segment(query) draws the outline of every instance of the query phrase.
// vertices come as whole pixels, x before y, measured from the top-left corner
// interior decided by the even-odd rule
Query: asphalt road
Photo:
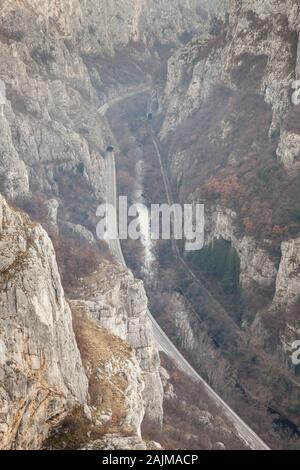
[[[147,83],[146,84],[130,89],[125,93],[121,95],[117,96],[113,98],[108,102],[102,105],[98,110],[99,114],[104,117],[109,109],[113,106],[124,100],[142,93],[150,92],[152,88],[151,84]]]

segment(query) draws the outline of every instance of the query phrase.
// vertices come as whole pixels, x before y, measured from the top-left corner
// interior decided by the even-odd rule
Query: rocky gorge
[[[208,27],[195,39],[175,52],[168,61],[166,85],[158,90],[160,123],[155,128],[159,134],[174,194],[182,202],[204,203],[206,210],[206,247],[203,254],[191,256],[191,265],[208,287],[215,290],[216,297],[239,328],[236,332],[248,338],[253,354],[252,361],[258,365],[260,352],[269,354],[265,359],[273,370],[268,373],[272,391],[269,397],[276,410],[298,423],[298,366],[292,363],[291,353],[299,336],[299,273],[298,262],[299,220],[297,216],[299,200],[298,142],[299,130],[298,104],[295,100],[295,89],[299,73],[299,2],[264,1],[222,2],[212,11]],[[185,351],[194,347],[190,329],[199,335],[195,321],[185,322],[182,316],[181,329],[185,328],[187,341]],[[247,378],[242,378],[244,392],[252,388],[250,395],[255,400],[269,388],[264,379],[261,391],[254,391]],[[285,404],[274,395],[274,383],[291,393]],[[288,370],[284,384],[275,372],[276,368]],[[197,308],[194,300],[193,304],[204,323],[206,314]],[[256,385],[261,381],[256,370]],[[216,283],[221,287],[217,295]],[[185,341],[179,333],[179,342]],[[216,330],[210,326],[212,335]]]
[[[168,63],[168,78],[161,105],[164,110],[164,121],[161,131],[161,138],[170,143],[170,171],[180,197],[195,201],[205,201],[207,205],[206,234],[207,245],[220,238],[230,242],[240,257],[240,284],[245,292],[254,288],[272,288],[275,294],[269,307],[272,311],[282,309],[288,317],[288,309],[299,301],[299,281],[297,273],[297,247],[299,235],[297,208],[298,154],[297,136],[298,106],[294,104],[291,98],[299,70],[299,6],[297,2],[263,1],[239,2],[222,3],[224,9],[213,17],[207,32],[186,46],[178,50]],[[202,166],[202,175],[193,185],[193,189],[188,192],[185,187],[185,180],[190,173],[189,166],[195,171]],[[175,143],[171,136],[175,133],[180,134],[180,128],[189,133],[193,142]],[[296,315],[286,323],[287,331],[292,325],[297,330],[299,321]],[[276,197],[276,185],[278,190],[285,185],[284,194]],[[245,112],[237,110],[243,102],[245,107]],[[200,121],[206,112],[209,116],[206,121]],[[194,157],[195,152],[200,152],[196,164]],[[193,129],[190,116],[197,122]],[[264,194],[260,186],[265,184],[267,189]],[[251,195],[255,200],[254,204],[248,203]],[[258,183],[254,179],[255,171],[258,176]],[[257,317],[253,325],[261,323]],[[213,160],[213,152],[219,155]],[[281,339],[284,343],[284,330]]]
[[[0,79],[5,89],[5,103],[0,116],[0,300],[0,449],[155,449],[168,448],[219,449],[244,447],[231,426],[200,389],[159,351],[147,313],[148,303],[157,319],[188,359],[216,391],[267,441],[277,448],[299,446],[299,370],[290,360],[294,341],[299,339],[300,256],[299,199],[299,108],[291,101],[294,81],[299,79],[299,6],[296,0],[209,1],[99,0],[0,0]],[[126,259],[134,274],[114,261],[106,244],[96,239],[96,208],[106,197],[106,151],[112,144],[116,148],[118,185],[129,195],[135,185],[137,160],[145,166],[143,181],[147,202],[165,201],[164,187],[146,119],[152,95],[153,128],[162,149],[165,170],[176,202],[206,204],[205,249],[195,256],[180,252],[198,279],[197,285],[174,259],[171,248],[157,243],[155,277],[150,287],[137,268],[144,250],[124,245]],[[270,408],[297,430],[286,435],[270,414]],[[116,101],[106,115],[98,111]],[[133,95],[147,84],[150,89]]]
[[[142,281],[135,280],[129,271],[118,266],[95,237],[96,207],[105,197],[105,151],[114,138],[107,121],[97,111],[105,102],[150,78],[149,66],[160,61],[160,55],[196,34],[202,26],[203,20],[198,10],[199,2],[159,2],[119,2],[51,0],[46,2],[37,0],[8,1],[0,1],[1,109],[0,124],[1,248],[1,449],[116,448],[159,449],[160,445],[149,440],[144,442],[141,430],[142,424],[161,429],[163,425],[163,390],[159,355],[147,314],[147,300]]]

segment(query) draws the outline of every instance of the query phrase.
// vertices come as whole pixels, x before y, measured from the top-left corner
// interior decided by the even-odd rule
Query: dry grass
[[[98,325],[92,320],[88,318],[84,305],[73,301],[71,303],[73,318],[73,326],[83,363],[89,380],[90,408],[92,412],[92,421],[88,420],[81,406],[74,408],[57,428],[53,430],[43,446],[48,449],[78,449],[88,441],[100,439],[107,434],[131,435],[132,431],[122,423],[126,417],[125,394],[128,383],[121,369],[110,372],[105,367],[111,363],[113,357],[114,363],[123,362],[132,357],[132,350],[127,344]],[[97,418],[109,412],[112,418],[106,423],[97,422]]]
[[[73,326],[75,333],[77,342],[85,368],[88,372],[90,384],[89,389],[92,405],[100,406],[104,409],[111,409],[114,415],[124,415],[123,402],[123,395],[128,385],[124,377],[117,373],[107,377],[104,373],[100,380],[98,370],[104,370],[106,365],[111,362],[113,356],[115,361],[130,359],[132,352],[129,345],[99,326],[92,320],[87,317],[84,306],[76,302],[71,302],[73,317]]]

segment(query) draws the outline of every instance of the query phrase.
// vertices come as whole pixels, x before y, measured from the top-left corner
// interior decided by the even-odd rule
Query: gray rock
[[[84,403],[87,399],[87,382],[72,327],[71,313],[63,292],[52,243],[43,229],[38,225],[33,224],[27,216],[12,210],[0,195],[0,233],[1,241],[0,264],[1,268],[0,277],[0,363],[4,377],[0,384],[0,448],[5,449],[36,449],[40,446],[52,424],[52,418],[56,422],[63,417],[68,408],[76,403]]]
[[[89,443],[83,446],[80,450],[147,450],[147,445],[139,438],[135,436],[129,437],[124,437],[117,435],[106,435],[101,440],[97,440]]]
[[[147,300],[142,281],[135,280],[132,274],[121,266],[108,263],[103,263],[98,271],[80,281],[76,294],[79,300],[71,300],[71,306],[83,306],[88,310],[91,317],[115,335],[128,342],[134,349],[143,374],[143,380],[146,386],[143,393],[146,416],[149,420],[161,426],[163,413],[162,409],[163,391],[159,370],[160,363],[158,353],[153,334],[152,326],[147,314]]]
[[[95,243],[95,239],[92,233],[87,229],[83,226],[78,224],[73,224],[69,222],[64,222],[62,226],[62,228],[65,234],[71,237],[74,237],[79,239],[84,240],[91,244]]]
[[[51,199],[47,201],[48,219],[49,222],[55,226],[57,225],[57,218],[59,205],[59,201],[55,199]]]

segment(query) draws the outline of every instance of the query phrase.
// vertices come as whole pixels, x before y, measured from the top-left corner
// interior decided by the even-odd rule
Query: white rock
[[[49,418],[55,415],[57,419],[63,416],[70,403],[85,402],[87,398],[87,379],[84,372],[72,327],[71,313],[62,288],[52,244],[44,230],[39,225],[33,225],[29,218],[22,213],[13,211],[0,195],[0,232],[2,247],[0,254],[0,266],[5,266],[0,275],[2,286],[0,293],[0,365],[4,366],[5,379],[0,382],[0,410],[8,409],[7,415],[0,414],[0,423],[9,429],[0,439],[0,448],[4,449],[17,448],[38,448],[48,432],[50,424]]]
[[[92,274],[81,281],[76,293],[80,300],[71,300],[71,306],[84,306],[88,310],[91,317],[104,327],[117,336],[126,341],[134,348],[138,361],[143,373],[143,380],[146,385],[143,393],[145,410],[147,418],[161,427],[163,413],[162,409],[163,391],[159,370],[160,364],[158,353],[153,334],[152,326],[147,314],[147,300],[142,281],[136,280],[128,270],[121,267],[103,263],[98,272]],[[106,363],[106,373],[109,368],[113,367],[113,363]]]
[[[6,348],[5,344],[1,339],[0,342],[0,366],[3,366],[5,363],[7,359],[6,359],[7,357],[6,352]]]

